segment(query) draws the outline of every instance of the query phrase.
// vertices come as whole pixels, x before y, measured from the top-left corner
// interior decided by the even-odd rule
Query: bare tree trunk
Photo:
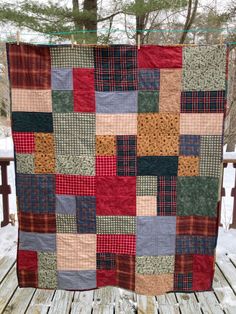
[[[136,14],[136,43],[138,43],[138,36],[140,36],[140,43],[143,44],[144,42],[144,34],[143,30],[144,30],[146,25],[145,21],[146,19],[146,15],[145,13],[143,14]],[[136,5],[143,6],[144,2],[144,0],[137,0],[135,1]]]
[[[97,19],[98,21],[97,12],[97,0],[84,0],[84,5],[83,9],[85,13],[86,12],[90,14],[89,15],[84,21],[85,30],[90,30],[94,31],[89,33],[88,34],[86,37],[86,42],[89,43],[97,43]]]
[[[198,4],[198,0],[195,0],[194,5],[192,1],[193,0],[189,0],[188,6],[188,10],[186,19],[185,24],[183,30],[185,31],[182,34],[180,41],[180,44],[183,44],[187,36],[187,32],[190,28],[192,24],[193,23],[196,16]]]

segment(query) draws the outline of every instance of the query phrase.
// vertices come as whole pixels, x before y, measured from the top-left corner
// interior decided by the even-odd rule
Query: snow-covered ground
[[[226,192],[226,196],[222,200],[222,210],[221,221],[224,226],[219,228],[219,233],[216,253],[217,255],[228,254],[236,254],[236,230],[232,229],[228,229],[232,218],[233,198],[229,195],[231,195],[231,190],[234,185],[235,175],[235,170],[230,163],[224,172],[224,185]],[[17,234],[18,234],[17,227],[17,222],[15,226],[9,225],[0,229],[0,258],[6,255],[10,255],[15,256],[16,252]],[[13,143],[11,137],[5,137],[3,133],[9,134],[8,130],[3,130],[6,132],[0,131],[0,156],[13,156]],[[10,186],[11,184],[12,193],[10,196],[10,213],[16,213],[15,179],[14,166],[13,162],[11,162],[8,173],[9,181]],[[226,158],[231,159],[236,157],[236,152],[234,153],[224,153]],[[1,197],[0,200],[0,219],[2,222],[2,208]]]

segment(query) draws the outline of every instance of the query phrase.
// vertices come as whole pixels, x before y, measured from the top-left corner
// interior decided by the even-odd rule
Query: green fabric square
[[[56,158],[56,172],[62,174],[71,174],[78,175],[91,176],[95,176],[95,156],[74,156],[62,155],[58,155]]]
[[[56,223],[57,233],[73,233],[73,234],[77,233],[77,228],[76,215],[64,214],[56,214]]]
[[[218,191],[219,179],[215,178],[207,177],[178,177],[177,182],[177,215],[182,216],[198,215],[199,216],[209,216],[214,217],[217,215],[217,211]]]
[[[16,171],[17,173],[32,174],[34,173],[34,155],[32,154],[16,154]]]
[[[155,176],[137,176],[137,180],[136,185],[137,196],[156,196],[157,194],[157,177]]]
[[[138,112],[159,112],[159,92],[157,91],[139,91],[138,96]]]
[[[38,268],[41,270],[55,270],[57,269],[56,262],[56,254],[51,252],[38,252]]]
[[[73,112],[73,92],[68,90],[69,91],[61,91],[53,90],[52,93],[52,98],[53,112],[63,113],[69,112]]]
[[[219,178],[221,173],[222,151],[223,150],[222,143],[222,136],[213,135],[211,136],[201,136],[200,141],[200,176],[215,177]]]

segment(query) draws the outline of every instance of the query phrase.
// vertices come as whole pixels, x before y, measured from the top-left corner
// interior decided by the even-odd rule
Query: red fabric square
[[[14,144],[15,152],[18,153],[33,153],[35,150],[34,132],[12,132],[12,135]]]
[[[74,68],[73,71],[73,78],[74,100],[74,111],[77,112],[95,112],[95,97],[94,76],[94,69]]]
[[[98,253],[107,252],[119,254],[123,254],[134,255],[136,254],[136,236],[134,235],[114,234],[98,234],[97,237],[97,251]]]
[[[96,211],[97,215],[121,215],[136,216],[136,177],[118,177],[112,176],[108,177],[104,176],[97,176],[96,179]]]
[[[116,176],[116,156],[98,156],[100,157],[96,157],[96,175],[99,176]]]
[[[56,194],[63,194],[87,196],[91,196],[95,195],[95,177],[89,176],[69,175],[65,175],[57,174],[56,177]]]
[[[212,287],[212,282],[214,274],[214,256],[202,255],[194,255],[193,260],[193,290],[199,291],[204,290],[210,290]]]
[[[20,250],[18,252],[17,262],[18,260],[18,268],[19,270],[36,271],[38,266],[37,254],[38,253],[34,251]]]
[[[168,47],[160,46],[142,45],[138,51],[138,67],[141,68],[182,68],[182,47]]]
[[[117,285],[116,278],[116,271],[114,270],[97,270],[96,273],[97,283],[97,287],[101,287],[109,285],[113,285],[115,286]]]

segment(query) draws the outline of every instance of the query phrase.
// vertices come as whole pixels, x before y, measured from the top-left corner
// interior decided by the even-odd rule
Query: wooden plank
[[[0,259],[0,283],[6,275],[10,270],[15,262],[15,258],[13,257],[5,256]]]
[[[135,313],[135,309],[137,309],[137,303],[136,299],[137,295],[131,291],[120,288],[114,288],[115,294],[115,313],[118,314],[133,314]]]
[[[202,314],[199,303],[198,302],[194,294],[195,293],[176,293],[176,295],[179,305],[180,310],[182,314]]]
[[[56,290],[56,291],[53,298],[51,306],[48,313],[51,314],[57,314],[59,313],[68,314],[70,310],[73,298],[74,292],[70,291],[60,290]]]
[[[200,304],[201,310],[202,308],[203,313],[209,313],[220,314],[224,314],[222,307],[219,303],[213,291],[206,291],[204,292],[197,292],[196,295]]]
[[[114,310],[114,306],[116,293],[115,289],[116,288],[108,286],[110,287],[106,287],[94,290],[94,298],[93,313],[96,314],[113,314]]]
[[[32,288],[20,288],[18,287],[10,301],[5,309],[4,314],[6,313],[13,314],[23,314],[25,313],[34,293],[36,289]]]
[[[92,290],[89,291],[75,292],[73,301],[71,306],[71,310],[70,314],[91,314],[92,310],[94,294],[94,291]]]
[[[54,290],[44,289],[37,289],[32,299],[26,312],[26,314],[45,314],[47,313],[49,308],[51,305],[51,301],[53,297],[54,293]]]
[[[156,296],[157,301],[158,305],[158,309],[160,313],[161,314],[178,314],[180,313],[179,309],[179,305],[178,301],[177,301],[174,293],[166,293],[166,294],[158,296]]]
[[[234,291],[235,294],[236,292],[236,269],[232,262],[230,260],[228,256],[222,255],[224,256],[218,256],[217,260],[217,264],[220,269],[226,278],[230,285]]]
[[[7,275],[1,283],[0,286],[0,313],[2,313],[4,309],[7,305],[18,285],[16,276],[15,271],[16,273],[16,267],[14,266]]]
[[[226,280],[222,273],[217,265],[216,264],[215,273],[215,274],[213,282],[213,288],[216,295],[219,300],[222,307],[226,314],[235,314],[236,312],[236,296]]]
[[[140,314],[157,314],[158,312],[157,307],[157,303],[155,297],[137,294],[137,313]]]

